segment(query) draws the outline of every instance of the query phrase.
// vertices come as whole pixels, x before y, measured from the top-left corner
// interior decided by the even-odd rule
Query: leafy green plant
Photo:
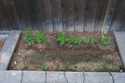
[[[107,46],[111,44],[111,37],[105,34],[102,34],[99,41],[100,43],[100,45],[105,46]]]
[[[97,41],[95,37],[90,37],[89,42],[89,43],[93,45],[96,44]]]
[[[57,41],[60,45],[64,45],[66,42],[66,37],[64,33],[62,32],[58,34],[60,35],[57,36]]]
[[[96,44],[97,41],[95,37],[88,37],[86,36],[82,38],[83,45],[84,44],[92,44],[90,45]]]
[[[47,71],[49,68],[47,64],[43,64],[45,65],[41,65],[41,69],[45,71]]]
[[[85,44],[89,44],[90,40],[89,37],[86,36],[82,38],[82,43]]]
[[[40,44],[46,43],[47,42],[47,38],[44,33],[40,32],[36,32],[34,39],[35,39],[35,43]]]
[[[32,30],[28,30],[30,31],[26,31],[26,34],[24,38],[25,42],[30,46],[34,44],[34,38],[32,34]]]
[[[82,43],[82,39],[78,37],[67,37],[66,39],[66,43],[72,45],[80,45]]]

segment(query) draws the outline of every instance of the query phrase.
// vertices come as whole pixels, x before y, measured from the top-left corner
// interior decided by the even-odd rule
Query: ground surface
[[[93,72],[51,72],[35,71],[0,71],[0,83],[124,83],[125,81],[125,73],[106,73],[102,72],[104,73],[100,72],[101,73]]]
[[[17,49],[15,53],[14,54],[11,64],[8,69],[25,70],[44,70],[46,66],[47,68],[47,70],[54,71],[120,71],[122,67],[122,66],[118,51],[113,40],[111,45],[109,47],[105,48],[98,46],[98,44],[93,46],[84,45],[79,48],[79,47],[74,48],[60,47],[58,45],[55,40],[56,36],[56,33],[47,33],[48,38],[49,42],[49,47],[43,50],[39,46],[43,47],[41,46],[43,45],[35,45],[29,48],[23,40],[24,34],[22,36]],[[93,36],[99,37],[97,36],[101,34],[89,33],[75,33],[75,36],[81,36],[86,35]],[[74,33],[70,33],[69,35],[74,35]]]

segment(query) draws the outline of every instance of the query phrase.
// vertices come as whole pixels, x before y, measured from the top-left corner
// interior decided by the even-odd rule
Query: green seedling
[[[34,38],[35,39],[35,43],[40,44],[46,43],[47,42],[47,38],[44,33],[40,32],[36,32],[36,34]]]
[[[66,43],[66,38],[64,33],[62,32],[61,34],[60,32],[57,38],[57,42],[62,46]]]
[[[34,44],[34,38],[32,34],[32,33],[31,29],[30,31],[26,31],[26,34],[24,38],[25,42],[30,46]]]
[[[111,37],[105,34],[101,35],[101,36],[99,41],[101,46],[107,46],[111,44]]]

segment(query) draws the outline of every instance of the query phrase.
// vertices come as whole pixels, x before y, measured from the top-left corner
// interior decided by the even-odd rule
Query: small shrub
[[[60,33],[57,38],[57,42],[58,41],[60,45],[65,45],[66,44],[71,45],[75,45],[88,44],[93,44],[91,45],[96,44],[97,41],[95,37],[89,37],[85,36],[81,38],[82,37],[71,36],[67,36],[63,33]]]
[[[99,41],[101,46],[107,46],[111,44],[111,37],[105,34],[101,35],[101,36]]]
[[[34,39],[35,39],[35,43],[40,44],[46,43],[47,42],[47,38],[44,33],[40,32],[36,32]]]
[[[66,42],[66,38],[64,33],[62,32],[63,33],[59,33],[59,35],[57,37],[57,41],[62,47]]]
[[[28,30],[30,31],[26,31],[26,34],[24,38],[25,42],[30,46],[34,44],[34,38],[32,34],[32,30]]]

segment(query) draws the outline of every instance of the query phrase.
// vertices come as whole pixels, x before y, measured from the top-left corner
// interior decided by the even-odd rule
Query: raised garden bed
[[[8,68],[11,70],[35,70],[62,71],[103,71],[108,72],[115,71],[119,71],[123,70],[123,66],[121,61],[120,58],[117,46],[116,45],[114,37],[112,33],[108,33],[108,34],[102,36],[101,33],[79,33],[75,32],[61,33],[50,32],[50,33],[34,32],[23,32],[20,39],[15,52]]]

